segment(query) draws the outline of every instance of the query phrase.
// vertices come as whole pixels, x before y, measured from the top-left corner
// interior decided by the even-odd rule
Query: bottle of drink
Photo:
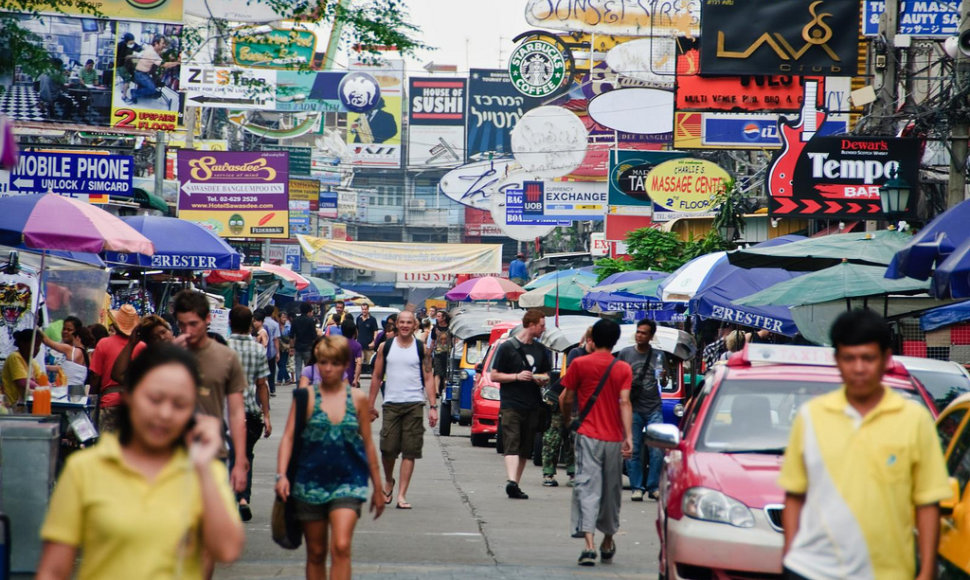
[[[38,415],[51,415],[51,391],[49,386],[39,386],[34,389],[33,410],[33,414]]]

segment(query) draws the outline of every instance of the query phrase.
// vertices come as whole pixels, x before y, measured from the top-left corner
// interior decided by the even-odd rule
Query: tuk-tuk
[[[487,351],[492,327],[499,323],[509,321],[521,321],[523,311],[518,309],[492,308],[465,308],[457,311],[453,316],[450,326],[452,336],[456,339],[449,362],[449,368],[445,390],[441,398],[441,410],[439,414],[439,434],[449,437],[452,423],[467,425],[471,424],[472,406],[472,394],[475,382],[476,367],[483,359]]]

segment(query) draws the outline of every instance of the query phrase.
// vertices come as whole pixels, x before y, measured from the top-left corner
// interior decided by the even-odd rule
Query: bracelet
[[[283,474],[278,473],[276,474],[275,475],[275,481],[278,482],[285,477]]]

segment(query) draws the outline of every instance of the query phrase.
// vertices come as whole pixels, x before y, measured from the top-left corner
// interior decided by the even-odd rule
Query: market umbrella
[[[366,296],[357,292],[341,287],[335,296],[334,300],[342,300],[346,302],[358,305],[365,304],[372,306],[375,306],[372,300]]]
[[[970,237],[960,243],[939,265],[933,274],[931,284],[931,294],[938,298],[970,298]]]
[[[527,290],[531,290],[553,283],[557,280],[561,281],[565,279],[574,280],[579,280],[587,286],[592,286],[596,284],[598,277],[593,271],[593,266],[571,269],[559,270],[547,273],[538,277],[523,286]]]
[[[116,251],[152,255],[155,248],[150,240],[117,217],[90,204],[68,197],[50,193],[41,195],[17,195],[0,198],[0,245],[17,246],[22,243],[29,248],[94,253],[105,251]]]
[[[689,261],[683,265],[660,283],[658,291],[658,295],[663,302],[688,302],[694,295],[707,278],[713,268],[726,256],[726,252],[715,252],[700,256]]]
[[[806,239],[779,246],[769,247],[757,247],[735,251],[728,254],[729,263],[742,268],[782,268],[795,271],[816,271],[840,264],[844,260],[854,264],[886,266],[891,262],[895,254],[907,244],[912,237],[908,234],[892,230],[880,230],[872,232],[836,234]]]
[[[970,232],[966,226],[970,221],[970,200],[960,203],[938,215],[915,235],[893,257],[886,272],[886,277],[891,278],[909,277],[924,280],[929,278],[934,267],[939,265],[964,242],[970,238]]]
[[[507,279],[490,276],[468,279],[457,285],[445,294],[445,299],[453,301],[502,300],[516,300],[525,292],[523,288]]]
[[[747,297],[735,301],[735,304],[743,306],[747,305],[758,306],[771,305],[792,307],[827,302],[846,298],[875,297],[896,294],[920,294],[928,291],[930,283],[909,278],[895,280],[884,277],[885,267],[854,264],[847,260],[835,266],[800,276],[777,284]]]
[[[660,298],[656,295],[663,278],[651,280],[633,280],[605,285],[601,284],[593,287],[583,296],[582,305],[584,310],[597,313],[604,312],[615,312],[625,310],[644,310],[651,309],[650,304],[661,304]]]
[[[310,285],[309,281],[301,275],[286,267],[263,262],[260,266],[244,266],[243,268],[254,272],[261,271],[272,274],[285,282],[291,283],[298,290],[302,290]]]
[[[340,288],[336,284],[321,278],[313,276],[304,276],[311,283],[307,290],[312,290],[323,300],[334,300]]]
[[[633,270],[614,273],[602,280],[595,286],[599,287],[624,282],[647,280],[654,280],[666,278],[670,273],[650,270]]]
[[[576,279],[565,279],[530,290],[519,297],[518,303],[521,308],[543,308],[576,311],[583,311],[582,298],[590,290],[591,286],[583,283]]]
[[[105,253],[106,261],[113,264],[146,268],[154,268],[168,270],[235,270],[240,268],[241,255],[222,239],[207,229],[195,223],[177,218],[142,215],[122,217],[122,220],[154,243],[155,252],[151,257],[140,254],[130,254],[110,251]]]

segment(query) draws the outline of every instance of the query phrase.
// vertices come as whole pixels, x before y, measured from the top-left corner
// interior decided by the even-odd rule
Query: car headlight
[[[685,410],[685,408],[683,404],[679,403],[674,406],[673,411],[674,416],[679,417],[677,418],[683,417]]]
[[[467,370],[462,370],[459,375],[461,380],[463,381],[468,379],[469,377]]]
[[[688,516],[696,519],[727,524],[743,528],[749,528],[754,526],[755,521],[750,509],[741,502],[713,489],[698,487],[688,489],[684,496],[682,506],[683,512]]]
[[[481,391],[481,394],[484,399],[491,400],[500,400],[500,391],[498,387],[492,386],[484,386]]]

